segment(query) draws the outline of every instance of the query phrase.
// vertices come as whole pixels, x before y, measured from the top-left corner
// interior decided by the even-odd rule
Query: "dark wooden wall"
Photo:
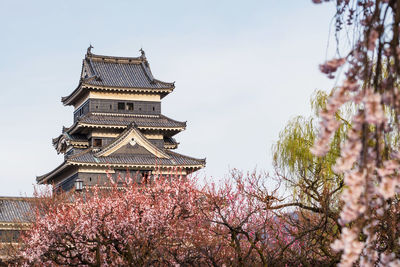
[[[89,112],[89,101],[86,101],[81,107],[74,112],[74,122],[79,118],[83,116]]]
[[[18,242],[18,239],[19,241],[21,231],[20,230],[6,229],[0,229],[0,243],[7,243],[14,242]]]
[[[78,177],[78,173],[76,173],[71,176],[63,180],[58,186],[55,190],[59,190],[60,189],[64,191],[69,191],[74,188],[75,182],[75,181]]]
[[[85,186],[96,186],[94,185],[103,186],[108,186],[110,185],[110,181],[108,176],[104,173],[79,173],[79,178],[82,179]],[[128,176],[128,171],[129,173],[129,177],[134,180],[133,181],[137,182],[141,182],[142,178],[142,173],[145,172],[150,172],[148,171],[126,170],[115,170],[115,173],[109,173],[112,178],[114,182],[118,182],[118,177],[119,176],[123,179],[127,178]],[[119,182],[120,184],[122,181]]]
[[[88,99],[83,105],[74,112],[74,122],[79,118],[84,115],[90,112],[109,113],[131,114],[150,115],[157,115],[161,114],[161,102],[153,101],[136,101],[122,100],[100,99]],[[128,103],[133,104],[133,110],[128,110],[127,108],[124,110],[118,110],[118,103],[125,103],[126,107]]]

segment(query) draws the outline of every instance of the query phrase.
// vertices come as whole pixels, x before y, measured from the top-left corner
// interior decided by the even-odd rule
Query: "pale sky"
[[[56,1],[12,1],[0,0],[0,87],[0,149],[0,195],[31,195],[36,176],[49,172],[63,161],[63,156],[57,154],[51,143],[51,139],[59,135],[63,125],[69,127],[72,123],[73,108],[63,106],[60,99],[74,90],[78,84],[82,60],[90,43],[94,46],[93,53],[98,54],[134,57],[141,54],[137,51],[143,46],[155,77],[166,82],[176,81],[176,90],[162,100],[162,113],[174,119],[187,122],[187,130],[174,137],[181,143],[177,152],[200,158],[207,157],[207,167],[198,174],[216,179],[226,177],[232,167],[246,171],[255,169],[271,171],[271,147],[288,120],[298,115],[310,115],[309,99],[315,89],[329,90],[334,83],[318,72],[318,65],[326,59],[329,26],[334,12],[332,4],[314,5],[311,0],[209,1],[142,1],[78,1],[74,0]]]

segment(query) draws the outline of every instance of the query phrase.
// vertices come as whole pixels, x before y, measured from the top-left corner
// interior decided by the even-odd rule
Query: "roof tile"
[[[156,166],[158,165],[177,166],[186,165],[184,166],[192,165],[197,166],[205,164],[205,160],[201,159],[197,159],[193,158],[170,151],[165,152],[171,156],[171,159],[161,158],[157,158],[153,155],[141,155],[137,154],[113,155],[102,157],[95,157],[89,150],[88,152],[76,157],[71,158],[67,161],[78,163],[106,164],[137,165],[152,165]]]
[[[7,223],[30,222],[33,220],[33,203],[26,198],[12,197],[0,197],[0,222]]]
[[[126,116],[107,114],[88,114],[79,120],[80,123],[92,124],[107,125],[111,125],[126,126],[134,122],[139,127],[164,127],[168,128],[169,127],[173,128],[177,127],[181,127],[186,128],[186,122],[182,122],[176,121],[167,117],[163,115],[153,116],[155,117]]]
[[[162,82],[153,78],[149,67],[147,61],[119,62],[117,59],[114,63],[109,60],[103,60],[96,56],[93,60],[90,56],[85,58],[83,67],[86,72],[82,72],[84,83],[97,86],[131,88],[140,88],[165,89],[174,87],[173,83]]]

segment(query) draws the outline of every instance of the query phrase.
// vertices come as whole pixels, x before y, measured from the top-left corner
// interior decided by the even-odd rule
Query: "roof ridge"
[[[86,54],[85,58],[86,56],[87,58],[104,59],[108,59],[125,60],[138,60],[142,62],[145,61],[147,61],[148,60],[140,56],[138,57],[130,57],[118,56],[114,56],[104,55],[96,54],[90,53],[92,54]]]
[[[89,68],[91,69],[92,75],[86,78],[84,77],[80,77],[82,78],[84,82],[88,82],[94,79],[101,81],[101,77],[99,76],[95,67],[93,63],[91,58],[85,58],[85,62],[86,60],[88,63]]]
[[[146,60],[146,62],[141,62],[141,66],[144,71],[145,75],[149,80],[150,83],[153,84],[155,83],[155,79],[152,74],[149,66],[149,64]]]

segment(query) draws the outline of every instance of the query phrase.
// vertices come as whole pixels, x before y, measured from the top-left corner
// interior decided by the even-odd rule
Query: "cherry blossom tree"
[[[73,201],[60,203],[56,202],[51,206],[47,200],[46,207],[48,212],[38,215],[32,228],[23,238],[23,249],[19,252],[20,260],[23,264],[42,266],[65,265],[73,266],[77,265],[94,266],[118,266],[168,265],[179,264],[184,265],[201,263],[201,257],[198,257],[188,240],[194,239],[198,233],[195,227],[199,222],[195,211],[198,204],[200,194],[195,187],[193,180],[175,176],[173,180],[169,177],[157,176],[150,185],[141,185],[127,181],[127,187],[123,191],[115,185],[111,190],[106,192],[95,188],[91,191],[73,195]]]
[[[38,199],[36,219],[30,230],[26,232],[21,241],[21,247],[13,261],[14,265],[52,266],[57,265],[80,266],[194,266],[231,266],[299,264],[298,255],[302,254],[300,243],[294,236],[296,230],[282,219],[286,215],[275,212],[271,212],[256,192],[254,184],[265,177],[254,174],[244,175],[238,172],[232,172],[232,179],[218,185],[210,183],[203,188],[199,186],[194,178],[182,177],[178,174],[167,176],[156,175],[145,184],[133,183],[131,177],[123,177],[126,187],[119,187],[120,181],[110,181],[115,184],[107,191],[96,188],[79,193],[64,194]]]
[[[340,238],[331,245],[335,250],[342,251],[341,266],[351,266],[357,262],[363,266],[400,266],[398,198],[400,180],[399,171],[400,153],[393,137],[398,133],[400,109],[399,99],[400,51],[399,41],[400,27],[400,2],[395,0],[337,0],[335,17],[336,35],[338,42],[338,56],[320,65],[320,70],[332,79],[339,69],[344,70],[341,84],[328,101],[327,108],[320,112],[321,120],[319,137],[313,148],[313,153],[321,157],[329,151],[330,140],[341,124],[334,115],[346,103],[354,103],[358,108],[352,119],[346,140],[341,147],[341,154],[333,168],[334,172],[344,176],[345,188],[341,196],[344,205],[340,215],[340,223],[343,227]],[[351,45],[347,51],[343,51],[343,42]],[[313,0],[316,4],[323,1]],[[351,39],[344,39],[350,34]]]
[[[295,238],[296,230],[282,218],[293,215],[288,213],[282,213],[278,211],[272,211],[266,203],[267,199],[259,196],[262,194],[267,197],[270,203],[280,201],[274,196],[277,190],[272,191],[261,187],[260,183],[264,183],[268,177],[264,174],[257,174],[256,172],[244,174],[234,169],[231,173],[231,179],[224,181],[223,186],[217,186],[213,183],[209,183],[204,190],[206,197],[203,209],[214,211],[203,213],[206,220],[210,223],[209,227],[212,239],[219,239],[220,244],[224,244],[223,250],[229,255],[223,263],[230,265],[247,266],[247,265],[260,266],[278,265],[282,266],[286,264],[293,265],[300,265],[302,259],[301,242]]]

